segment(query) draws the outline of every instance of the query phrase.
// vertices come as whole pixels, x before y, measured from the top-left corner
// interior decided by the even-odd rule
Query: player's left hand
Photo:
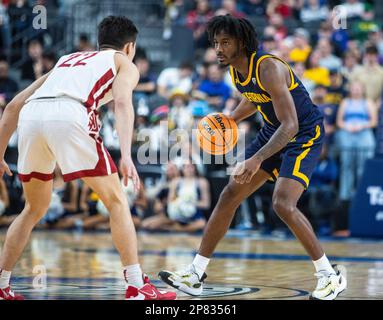
[[[138,192],[140,188],[140,179],[137,172],[134,164],[132,159],[129,157],[125,159],[121,159],[120,166],[120,171],[123,177],[123,183],[126,187],[128,184],[128,179],[132,179],[133,181],[135,192]]]
[[[233,174],[235,182],[239,183],[240,184],[249,183],[255,174],[259,169],[261,165],[262,162],[257,158],[256,157],[252,157],[243,162],[239,163],[235,168]]]
[[[12,176],[13,175],[4,159],[3,158],[0,162],[0,178],[3,177],[3,176],[5,172],[8,176]]]

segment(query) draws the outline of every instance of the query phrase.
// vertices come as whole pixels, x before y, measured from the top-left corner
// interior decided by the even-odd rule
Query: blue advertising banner
[[[367,160],[366,162],[363,176],[360,181],[351,205],[350,214],[350,231],[352,236],[373,237],[383,237],[383,159],[381,158]]]

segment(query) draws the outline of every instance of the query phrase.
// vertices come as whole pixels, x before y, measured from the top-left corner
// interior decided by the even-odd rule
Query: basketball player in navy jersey
[[[202,286],[206,276],[205,272],[211,256],[218,243],[228,230],[235,212],[243,200],[261,187],[267,180],[272,179],[276,181],[272,202],[274,210],[287,225],[304,247],[313,262],[319,283],[309,297],[313,299],[333,300],[347,287],[344,267],[330,264],[309,222],[297,207],[297,203],[303,192],[309,185],[310,178],[319,158],[324,138],[323,117],[311,100],[306,90],[289,65],[280,58],[258,50],[257,36],[254,27],[245,19],[239,19],[228,15],[215,17],[209,22],[207,32],[214,45],[219,63],[224,66],[229,66],[233,83],[243,96],[242,100],[231,115],[237,123],[259,111],[263,117],[264,125],[257,137],[245,150],[245,160],[237,165],[231,180],[221,193],[219,200],[206,227],[199,251],[191,265],[184,270],[174,272],[162,271],[158,274],[164,282],[191,295],[198,295],[202,293]]]

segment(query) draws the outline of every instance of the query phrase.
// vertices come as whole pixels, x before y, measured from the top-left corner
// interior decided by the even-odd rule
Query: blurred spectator
[[[365,89],[366,98],[371,100],[377,104],[380,99],[383,88],[383,68],[379,65],[378,56],[378,49],[374,46],[368,46],[366,49],[363,60],[363,66],[356,66],[350,76],[350,81],[358,81],[362,83]]]
[[[95,51],[95,47],[91,42],[88,35],[84,33],[79,34],[79,38],[77,48],[76,47],[73,51],[75,52],[82,51]]]
[[[230,97],[231,93],[231,88],[227,85],[223,79],[224,76],[223,71],[218,64],[211,64],[208,68],[207,75],[207,79],[202,81],[198,89],[198,90],[207,94],[207,100],[210,105],[214,107],[218,110],[222,110],[224,106],[226,100]]]
[[[349,35],[348,30],[341,28],[334,28],[334,18],[329,17],[327,20],[322,22],[318,31],[316,35],[314,35],[313,39],[316,43],[321,39],[326,39],[334,46],[334,50],[333,50],[336,55],[341,55],[348,49]]]
[[[157,80],[157,93],[161,96],[165,98],[169,98],[173,90],[179,90],[185,93],[189,93],[192,88],[192,77],[194,70],[193,65],[187,62],[183,62],[178,68],[167,68],[162,71],[159,76]]]
[[[69,183],[64,182],[62,174],[60,168],[56,165],[54,172],[53,184],[53,188],[51,196],[51,200],[47,212],[44,216],[39,223],[39,227],[49,228],[51,227],[55,227],[64,216],[69,216],[74,214],[77,212],[77,208],[78,190],[76,181],[67,182]]]
[[[327,93],[325,97],[325,103],[328,104],[332,104],[338,106],[347,94],[345,87],[344,79],[341,74],[341,73],[336,70],[330,70],[330,84],[327,88]]]
[[[168,215],[171,222],[165,229],[179,231],[197,231],[203,229],[206,223],[203,211],[210,208],[210,190],[209,183],[204,177],[199,177],[195,165],[189,161],[184,163],[182,171],[182,177],[175,179],[170,185],[168,201]]]
[[[306,67],[304,63],[296,63],[293,67],[293,69],[298,78],[299,78],[306,89],[310,95],[311,97],[312,95],[312,93],[315,87],[315,83],[311,80],[305,77],[305,75]]]
[[[315,42],[318,42],[320,38],[321,39],[324,39],[331,40],[333,32],[333,29],[332,24],[330,20],[326,20],[328,21],[323,21],[320,25],[319,29],[315,37],[314,38]]]
[[[70,229],[74,228],[87,230],[102,229],[102,230],[109,229],[109,213],[96,193],[95,193],[85,184],[83,184],[80,200],[80,206],[83,213],[80,215],[73,216],[73,215],[60,220],[54,227],[58,229]],[[130,208],[134,224],[136,228],[139,227],[140,223],[148,204],[145,194],[145,189],[142,183],[138,195],[135,191],[131,180],[128,181],[128,186],[124,186],[122,180],[121,181],[123,191],[127,198]]]
[[[28,80],[33,81],[39,78],[43,75],[43,64],[42,60],[43,48],[41,44],[38,40],[31,40],[28,46],[28,58],[21,67],[22,72],[21,77],[24,80]]]
[[[369,45],[377,47],[378,51],[380,57],[383,57],[383,39],[382,30],[381,32],[380,28],[376,28],[376,29],[369,32],[368,35],[368,41]]]
[[[0,60],[0,108],[3,108],[15,95],[19,89],[17,82],[9,77],[9,66],[6,60]]]
[[[270,17],[276,14],[280,15],[283,18],[287,18],[291,16],[292,15],[291,4],[293,3],[292,1],[274,0],[269,0],[267,3],[266,14]]]
[[[222,4],[220,9],[218,9],[215,13],[215,15],[224,15],[229,14],[237,18],[243,18],[247,16],[242,12],[238,10],[237,5],[237,1],[235,0],[222,0]]]
[[[42,73],[43,75],[47,73],[53,69],[57,61],[56,59],[56,55],[52,52],[44,52],[42,55]]]
[[[324,20],[326,19],[329,13],[329,11],[328,7],[319,0],[304,0],[304,5],[301,10],[300,13],[300,20],[305,23],[313,21]]]
[[[274,37],[276,41],[280,41],[286,37],[288,33],[288,29],[287,28],[284,24],[284,20],[282,15],[277,13],[275,13],[270,16],[269,21],[270,26],[275,28],[275,30]]]
[[[358,19],[364,18],[368,18],[371,16],[367,13],[372,9],[365,3],[360,2],[362,1],[356,0],[345,0],[345,3],[344,3],[340,5],[340,9],[345,15],[347,19],[360,18]]]
[[[189,139],[189,141],[183,141],[180,146],[180,151],[175,157],[171,157],[171,161],[181,170],[185,163],[189,163],[191,161],[197,170],[197,174],[201,176],[205,175],[205,169],[202,157],[200,151],[199,147]],[[196,136],[193,134],[192,139]]]
[[[264,0],[243,0],[242,2],[241,0],[242,6],[242,11],[247,13],[250,16],[255,16],[264,17],[266,14],[266,1]]]
[[[331,230],[330,222],[333,218],[334,212],[338,209],[337,196],[336,183],[338,179],[339,169],[335,160],[329,156],[328,147],[324,145],[321,152],[320,158],[317,164],[310,180],[310,187],[304,195],[304,198],[308,198],[309,205],[310,219],[313,223],[313,227],[318,230],[318,233],[322,235],[329,235]]]
[[[354,72],[354,68],[358,65],[358,59],[357,55],[353,52],[347,52],[344,54],[343,61],[343,65],[340,71],[343,77],[348,81],[350,81],[350,78],[353,72]]]
[[[169,147],[168,140],[168,120],[167,122],[169,111],[169,107],[166,105],[161,105],[153,110],[150,117],[150,121],[152,124],[149,131],[148,130],[149,136],[149,148],[156,151],[165,150]]]
[[[289,63],[292,63],[292,61],[290,61],[290,55],[292,43],[291,43],[290,39],[286,38],[278,41],[278,45],[277,50],[276,50],[272,53],[281,59]]]
[[[134,125],[135,130],[140,130],[141,128],[145,128],[149,126],[149,113],[150,113],[149,109],[146,104],[139,104],[143,102],[141,101],[142,102],[139,101],[135,119],[135,127]]]
[[[133,222],[136,228],[140,227],[141,223],[148,205],[144,184],[141,182],[140,188],[138,192],[135,191],[133,183],[130,178],[126,187],[121,179],[122,188],[124,193],[127,198],[130,209]],[[102,201],[98,200],[96,207],[98,214],[91,219],[83,219],[83,228],[97,228],[97,224],[107,224],[109,220],[109,213]]]
[[[11,28],[11,34],[12,38],[18,34],[30,28],[32,20],[32,9],[29,5],[27,0],[10,0],[9,2],[8,9],[9,21]],[[21,39],[13,44],[12,49],[14,49],[13,54],[13,60],[20,58],[21,54],[22,43],[22,39]]]
[[[302,28],[297,28],[294,33],[293,44],[294,44],[293,48],[290,52],[290,61],[295,63],[298,62],[305,62],[310,53],[312,49],[310,45],[309,44],[309,35],[308,31]]]
[[[174,179],[179,178],[180,174],[178,167],[172,162],[168,162],[166,166],[166,170],[165,175],[149,193],[155,193],[153,207],[153,215],[143,220],[141,226],[145,229],[154,230],[159,228],[162,224],[162,222],[166,216],[168,201],[169,191],[170,185]]]
[[[323,38],[318,40],[317,49],[320,54],[321,57],[319,61],[319,65],[329,70],[338,70],[342,67],[342,62],[340,58],[336,57],[333,53],[333,48],[329,40]]]
[[[169,186],[169,190],[167,208],[166,212],[163,210],[150,220],[143,222],[143,226],[155,230],[163,230],[176,231],[193,232],[202,230],[206,224],[206,220],[202,211],[210,208],[210,190],[208,181],[202,177],[198,177],[195,165],[189,161],[184,164],[182,171],[183,176],[179,178],[173,179]]]
[[[165,10],[165,15],[163,19],[163,39],[165,40],[169,40],[172,36],[172,29],[171,29],[173,21],[175,21],[179,18],[181,10],[181,8],[184,4],[184,0],[164,0]]]
[[[321,66],[320,63],[321,55],[319,51],[315,50],[310,54],[306,62],[306,70],[304,73],[304,77],[314,82],[314,84],[319,85],[329,86],[330,82],[329,75],[329,70],[326,68]]]
[[[340,153],[341,166],[340,185],[340,199],[346,201],[351,199],[355,186],[356,180],[361,177],[363,170],[365,160],[373,156],[376,143],[372,128],[376,127],[377,121],[377,109],[373,102],[366,97],[364,85],[360,82],[352,82],[350,85],[350,92],[348,97],[341,102],[337,116],[337,124],[339,128],[337,135],[337,141]]]
[[[208,21],[214,16],[214,12],[209,6],[209,0],[196,0],[196,9],[191,11],[187,14],[186,21],[186,26],[193,31],[193,36],[196,49],[207,48],[209,44],[206,32],[206,26]]]
[[[11,38],[9,21],[9,17],[6,9],[4,5],[0,2],[0,55],[4,55],[8,56],[10,52]]]
[[[189,96],[179,91],[174,91],[169,98],[170,105],[169,120],[169,128],[171,129],[175,128],[180,129],[191,130],[193,125],[193,116],[192,111],[188,108]]]
[[[274,38],[275,37],[271,36],[268,35],[263,37],[262,46],[262,50],[264,50],[266,52],[270,53],[274,52],[277,48],[277,43]]]
[[[194,119],[194,126],[192,127],[196,128],[198,124],[199,121],[205,116],[213,111],[205,99],[205,95],[202,93],[198,91],[194,91],[193,94],[193,98],[190,102],[189,104],[189,108],[191,109]]]
[[[120,145],[119,138],[116,131],[115,126],[114,102],[113,101],[104,106],[105,110],[102,114],[102,121],[101,134],[103,138],[104,144],[111,153],[112,158],[115,151],[119,151]]]
[[[6,211],[6,210],[9,206],[9,197],[7,187],[2,177],[0,179],[0,226],[2,225],[2,221],[3,222],[7,219],[2,219],[2,217]]]
[[[140,76],[139,82],[134,91],[134,95],[139,98],[143,97],[147,99],[150,95],[156,92],[156,84],[154,75],[150,71],[150,62],[145,53],[137,54],[137,52],[135,57],[134,62],[139,72]]]
[[[315,89],[313,95],[313,101],[315,105],[317,105],[324,117],[325,138],[325,142],[329,145],[333,144],[333,138],[336,128],[336,120],[338,108],[337,104],[326,103],[326,97],[328,93],[328,89],[322,85],[318,85]],[[332,154],[332,150],[330,145],[330,153]]]

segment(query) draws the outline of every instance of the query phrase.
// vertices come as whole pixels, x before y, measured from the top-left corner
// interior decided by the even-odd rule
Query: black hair
[[[79,37],[79,40],[84,42],[88,42],[89,40],[89,38],[87,34],[85,33],[81,33]]]
[[[108,16],[102,20],[98,27],[98,44],[100,48],[106,47],[116,49],[122,49],[126,43],[131,42],[135,42],[138,32],[137,28],[131,20],[123,16]]]
[[[378,49],[375,45],[368,45],[366,48],[365,53],[367,54],[371,54],[378,55],[379,52]]]
[[[42,58],[44,58],[51,61],[55,62],[57,61],[56,54],[54,52],[50,51],[46,52],[45,51],[42,55]]]
[[[209,21],[207,28],[208,37],[210,42],[213,42],[214,36],[222,32],[223,32],[237,39],[243,43],[247,56],[251,56],[252,53],[257,50],[259,43],[257,37],[257,33],[255,29],[251,23],[247,19],[243,18],[236,18],[228,14],[214,17]]]
[[[137,47],[136,49],[135,58],[134,60],[142,59],[147,60],[148,58],[146,52],[146,50],[145,49],[141,47]]]
[[[190,61],[182,61],[179,65],[179,69],[187,69],[193,71],[194,71],[194,66],[192,62]]]

